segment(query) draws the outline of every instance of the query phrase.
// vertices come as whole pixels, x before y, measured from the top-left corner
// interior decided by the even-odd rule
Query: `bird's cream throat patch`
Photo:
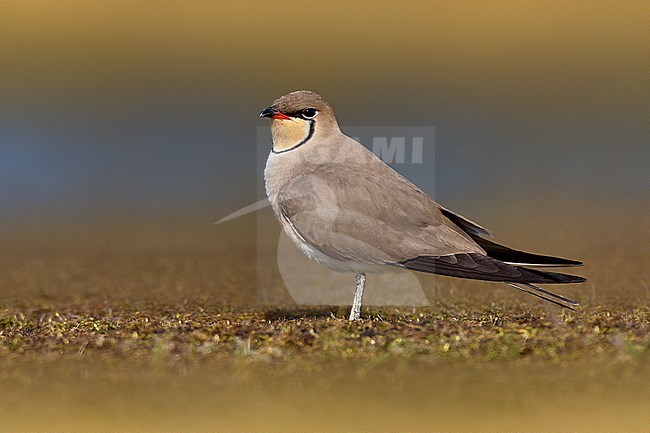
[[[271,126],[273,145],[273,152],[280,153],[290,150],[304,143],[309,139],[313,132],[313,127],[310,121],[298,118],[284,119],[273,120]]]

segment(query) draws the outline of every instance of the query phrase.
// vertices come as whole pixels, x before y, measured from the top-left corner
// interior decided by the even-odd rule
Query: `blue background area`
[[[392,126],[431,125],[436,129],[434,178],[437,198],[456,209],[536,198],[565,202],[642,203],[648,202],[650,154],[650,91],[647,28],[633,10],[569,7],[561,14],[509,5],[507,15],[496,11],[403,9],[393,18],[377,11],[364,26],[346,9],[322,15],[324,22],[336,22],[338,26],[311,38],[289,38],[293,43],[271,43],[260,30],[274,20],[299,27],[296,31],[309,32],[313,26],[285,15],[277,5],[264,5],[260,11],[204,5],[185,8],[168,5],[153,12],[142,3],[126,11],[109,5],[89,5],[87,9],[47,6],[37,10],[15,4],[0,20],[0,52],[4,67],[0,83],[0,230],[10,233],[23,225],[45,220],[99,224],[112,218],[141,223],[167,217],[215,220],[260,198],[258,192],[262,174],[257,165],[256,127],[266,124],[256,115],[279,95],[305,87],[321,93],[333,104],[343,128],[364,125]],[[324,51],[306,49],[314,45],[332,48]]]

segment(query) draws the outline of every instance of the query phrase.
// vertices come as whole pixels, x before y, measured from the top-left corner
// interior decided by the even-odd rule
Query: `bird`
[[[537,284],[557,284],[580,283],[586,281],[584,277],[535,269],[539,267],[566,267],[583,265],[580,261],[525,252],[499,244],[489,239],[493,236],[488,230],[471,220],[440,205],[422,190],[385,163],[366,147],[341,131],[333,109],[323,97],[312,91],[300,90],[281,96],[258,115],[271,121],[271,148],[264,171],[265,190],[273,211],[284,231],[303,253],[316,262],[334,271],[355,274],[356,284],[349,317],[350,322],[360,319],[367,273],[409,270],[460,278],[506,283],[517,289],[567,309],[575,310],[577,302],[537,286]]]

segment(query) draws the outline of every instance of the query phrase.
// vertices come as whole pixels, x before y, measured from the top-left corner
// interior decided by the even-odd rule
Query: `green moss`
[[[643,362],[650,357],[648,308],[623,309],[614,305],[577,313],[559,314],[555,311],[512,306],[510,313],[458,305],[446,305],[405,313],[392,309],[371,309],[361,321],[352,323],[327,309],[242,309],[224,306],[185,305],[180,311],[172,305],[146,304],[135,307],[128,305],[111,305],[112,314],[109,318],[96,312],[106,307],[90,305],[75,308],[63,305],[53,305],[48,309],[19,306],[4,308],[0,313],[0,361],[11,354],[26,358],[79,356],[139,360],[153,359],[160,363],[182,360],[196,363],[243,358],[255,361],[292,363],[298,366],[327,361],[356,359],[376,363],[415,357],[436,362],[450,361],[473,364],[498,360],[559,363],[598,358],[618,363]]]

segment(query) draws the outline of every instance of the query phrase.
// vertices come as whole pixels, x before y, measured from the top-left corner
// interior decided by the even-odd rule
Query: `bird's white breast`
[[[278,154],[271,152],[268,158],[264,172],[266,193],[276,216],[286,234],[296,244],[300,250],[312,260],[336,272],[390,273],[401,270],[397,267],[388,266],[351,260],[339,260],[329,256],[321,251],[318,246],[311,243],[301,235],[289,219],[282,213],[277,200],[283,186],[304,172],[308,164],[299,153],[308,151],[303,146],[289,152]]]

